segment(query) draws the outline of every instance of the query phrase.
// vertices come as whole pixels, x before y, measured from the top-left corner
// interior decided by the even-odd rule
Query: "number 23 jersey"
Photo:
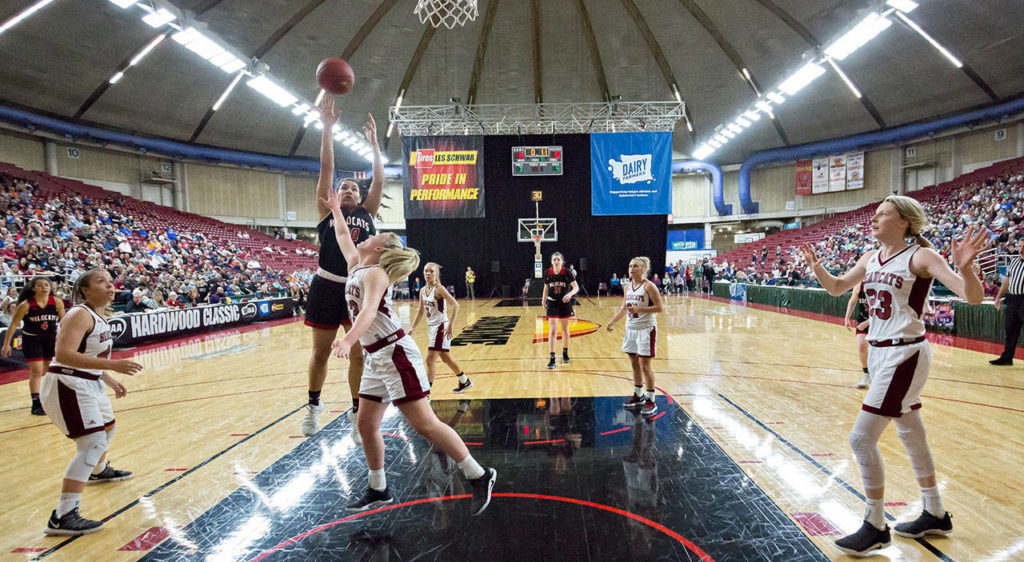
[[[903,250],[883,260],[880,249],[868,260],[863,288],[867,297],[870,322],[867,338],[870,341],[879,341],[916,338],[925,335],[924,312],[932,282],[931,278],[918,277],[911,271],[910,264],[912,257],[921,247],[916,244],[912,244]]]

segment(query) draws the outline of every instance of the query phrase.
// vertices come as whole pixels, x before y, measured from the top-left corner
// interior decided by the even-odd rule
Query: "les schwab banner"
[[[485,218],[483,163],[483,136],[431,136],[427,137],[403,137],[404,171],[404,207],[406,219],[470,218]]]

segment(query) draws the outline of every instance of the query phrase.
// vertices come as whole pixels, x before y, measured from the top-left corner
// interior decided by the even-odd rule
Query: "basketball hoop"
[[[452,29],[457,26],[462,26],[468,21],[475,21],[478,14],[478,0],[418,0],[414,13],[418,15],[421,23],[429,23],[436,28],[443,24],[447,29]]]

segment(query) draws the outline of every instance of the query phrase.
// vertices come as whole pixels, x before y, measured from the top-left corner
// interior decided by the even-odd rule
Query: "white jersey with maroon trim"
[[[366,275],[371,269],[380,266],[375,265],[371,266],[358,266],[349,271],[346,287],[346,300],[353,325],[357,320],[358,315],[372,306],[375,316],[370,326],[360,338],[360,343],[364,346],[372,344],[396,332],[402,327],[393,306],[392,297],[392,288],[389,284],[379,302],[368,304],[364,302],[365,289],[364,282]]]
[[[651,282],[646,280],[637,287],[632,280],[628,279],[623,285],[626,303],[628,305],[633,304],[639,307],[647,307],[652,305],[650,298],[647,292],[647,285]],[[627,307],[626,324],[626,328],[631,329],[639,329],[656,327],[656,315],[653,313],[629,313]]]
[[[870,322],[867,338],[870,341],[878,341],[916,338],[925,335],[924,312],[932,282],[932,278],[919,278],[911,271],[910,264],[912,257],[921,247],[916,244],[912,244],[884,261],[879,250],[868,260],[863,287],[864,292],[867,297]]]
[[[72,308],[81,308],[87,310],[94,318],[94,327],[84,335],[77,349],[78,352],[90,357],[109,358],[113,344],[113,340],[109,326],[106,320],[86,305],[78,305]],[[97,375],[102,375],[104,371],[100,369],[87,369],[68,366],[55,360],[51,362],[51,367],[66,367]]]
[[[421,303],[424,309],[426,316],[427,325],[432,326],[444,324],[448,322],[448,318],[445,309],[446,302],[445,299],[436,299],[436,290],[437,284],[432,287],[423,288],[420,293]]]

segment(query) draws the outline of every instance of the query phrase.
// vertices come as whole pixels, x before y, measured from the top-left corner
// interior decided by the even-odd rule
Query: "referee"
[[[1019,255],[1012,260],[1007,268],[1007,276],[1001,285],[995,300],[995,309],[1000,310],[1000,302],[1005,294],[1006,306],[1005,319],[1006,339],[1003,352],[999,358],[991,361],[993,365],[1007,366],[1012,365],[1017,342],[1024,322],[1024,240],[1018,240],[1018,247]]]

